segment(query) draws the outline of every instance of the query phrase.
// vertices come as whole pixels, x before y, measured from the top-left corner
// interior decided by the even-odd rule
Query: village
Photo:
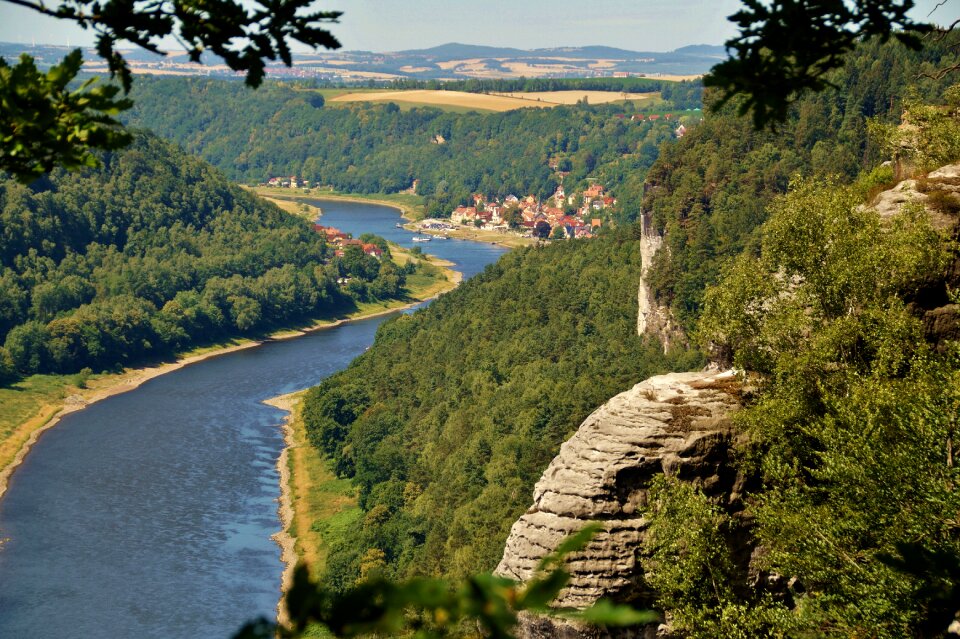
[[[378,260],[382,258],[383,251],[378,245],[361,241],[352,238],[351,234],[345,233],[336,228],[314,223],[313,228],[314,230],[325,237],[328,244],[334,246],[334,255],[337,257],[343,257],[348,246],[359,246],[362,252],[367,255],[374,257]]]
[[[521,199],[511,194],[502,199],[478,194],[472,195],[472,206],[459,206],[451,212],[449,219],[428,218],[408,228],[430,234],[443,236],[461,229],[473,231],[477,230],[512,234],[522,237],[544,239],[591,238],[603,224],[602,211],[616,204],[617,200],[608,193],[601,184],[593,184],[581,192],[566,193],[562,183],[552,195],[543,201],[531,194]],[[361,242],[335,228],[314,223],[314,229],[325,236],[328,243],[336,247],[336,255],[341,256],[348,245],[360,245],[364,253],[380,258],[380,249],[375,245]],[[295,183],[300,187],[308,187],[309,182],[295,177],[273,177],[266,184],[287,187]],[[429,237],[423,236],[414,241],[427,241]]]
[[[580,193],[566,194],[562,183],[552,195],[543,202],[531,194],[522,199],[510,194],[501,200],[477,194],[473,195],[473,206],[459,206],[451,213],[450,222],[489,231],[514,232],[525,236],[543,239],[590,238],[603,224],[601,212],[617,202],[615,198],[606,193],[603,185],[593,184]],[[441,220],[425,220],[420,227],[427,231],[436,231]]]

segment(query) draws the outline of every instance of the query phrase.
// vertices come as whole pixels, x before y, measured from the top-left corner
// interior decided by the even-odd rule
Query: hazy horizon
[[[636,51],[665,52],[696,44],[720,45],[736,33],[727,17],[742,7],[740,0],[595,0],[586,8],[573,0],[489,0],[481,4],[459,0],[426,0],[404,4],[382,0],[333,0],[316,4],[316,9],[345,11],[339,23],[330,25],[329,29],[342,44],[342,51],[390,52],[414,49],[424,49],[451,43],[523,49],[596,46],[607,46]],[[31,43],[68,46],[91,46],[95,38],[94,32],[0,0],[0,41],[23,44]],[[956,3],[951,3],[936,9],[933,18],[939,23],[949,23],[958,17]],[[924,19],[938,4],[938,0],[918,0],[913,13],[916,19]],[[161,44],[164,50],[182,50],[174,40]],[[298,47],[297,52],[310,51],[304,47]]]
[[[488,45],[471,42],[449,41],[433,45],[390,50],[352,49],[343,48],[335,50],[318,49],[317,53],[381,53],[386,54],[407,51],[428,50],[451,45],[471,47],[485,47],[501,49],[515,49],[529,51],[575,49],[582,49],[596,47],[607,47],[642,53],[669,53],[682,48],[705,46],[722,47],[723,43],[692,42],[674,48],[657,50],[651,49],[628,49],[624,47],[614,47],[608,44],[600,43],[577,45],[557,45],[550,47],[532,47],[528,48],[505,45]],[[37,40],[26,41],[22,38],[18,40],[7,40],[0,38],[0,44],[20,44],[33,46],[70,47],[93,48],[94,44],[81,42],[60,43]],[[117,49],[123,51],[140,49],[134,45],[124,41]],[[160,49],[166,53],[175,53],[183,50],[176,47]],[[308,49],[295,49],[294,54],[308,54],[314,52]]]

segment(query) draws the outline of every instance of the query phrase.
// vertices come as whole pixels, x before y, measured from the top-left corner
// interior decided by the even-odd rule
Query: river
[[[66,417],[40,439],[15,473],[0,506],[0,638],[227,638],[246,621],[258,616],[274,617],[282,568],[277,545],[269,538],[280,529],[276,502],[279,490],[276,462],[283,445],[280,425],[285,413],[261,403],[263,399],[309,387],[345,366],[371,344],[384,315],[199,362],[154,379],[132,391],[107,399]],[[413,234],[398,227],[399,211],[374,204],[317,200],[324,212],[321,223],[356,234],[370,231],[409,248]],[[505,252],[501,247],[464,240],[438,240],[419,245],[427,252],[452,261],[467,279]]]

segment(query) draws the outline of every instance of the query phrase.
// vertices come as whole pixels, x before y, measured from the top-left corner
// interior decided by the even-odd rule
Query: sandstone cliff
[[[614,397],[587,418],[576,433],[562,448],[535,487],[532,507],[513,526],[496,574],[523,581],[530,577],[541,557],[553,551],[562,539],[590,522],[600,522],[602,529],[585,550],[571,557],[567,565],[572,579],[555,603],[560,607],[586,608],[602,596],[643,606],[651,597],[644,585],[638,555],[646,526],[642,511],[651,478],[661,473],[686,479],[702,487],[707,494],[718,496],[729,502],[737,500],[740,484],[731,457],[734,436],[728,417],[739,405],[739,385],[732,373],[698,372],[655,376]],[[606,636],[603,632],[552,619],[527,616],[522,621],[519,637],[573,637]],[[649,628],[617,636],[639,636],[656,630]]]
[[[653,263],[655,256],[662,246],[663,238],[653,228],[646,214],[641,214],[641,256],[642,260],[641,279],[638,288],[638,304],[637,331],[638,335],[650,334],[657,337],[666,352],[675,342],[685,340],[683,333],[673,320],[670,309],[657,303],[646,282],[646,276]]]

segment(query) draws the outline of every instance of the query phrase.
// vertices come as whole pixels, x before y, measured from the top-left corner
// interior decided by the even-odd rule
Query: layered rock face
[[[538,562],[566,537],[591,522],[600,522],[602,529],[584,550],[568,559],[571,581],[555,602],[560,607],[587,608],[602,596],[642,606],[651,599],[643,583],[639,555],[647,523],[642,514],[651,480],[661,473],[698,484],[708,495],[719,496],[727,503],[738,499],[741,486],[731,459],[734,435],[728,418],[739,406],[739,385],[732,373],[696,372],[661,375],[647,380],[614,397],[588,417],[548,467],[534,489],[534,504],[513,526],[496,574],[522,581],[531,577]],[[521,622],[520,637],[602,637],[608,633],[549,618],[526,616]],[[653,628],[623,632],[615,636],[644,636],[657,631]]]

